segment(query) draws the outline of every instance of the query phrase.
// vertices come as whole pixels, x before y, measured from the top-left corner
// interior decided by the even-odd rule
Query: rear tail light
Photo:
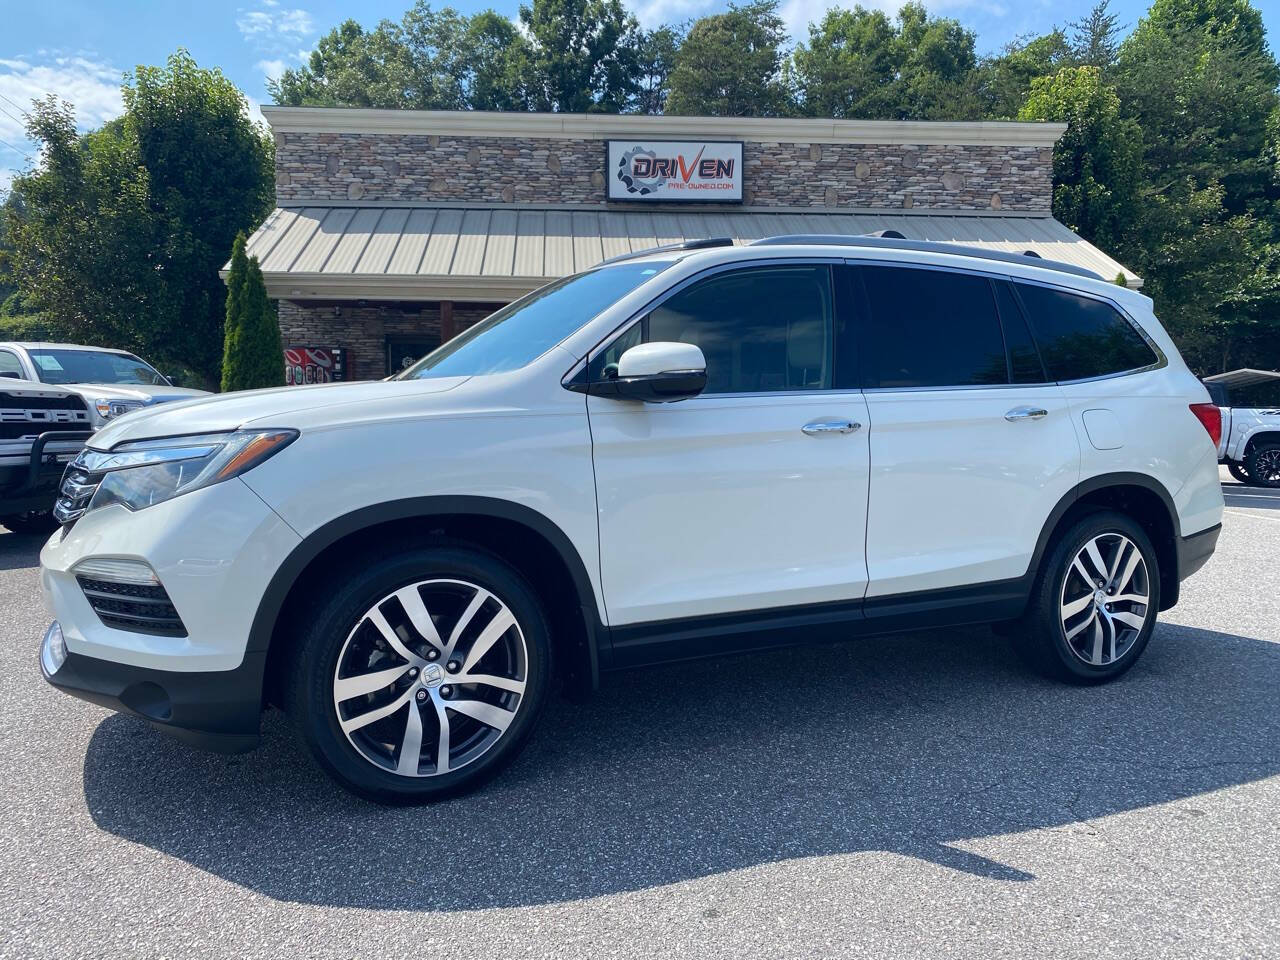
[[[1222,425],[1221,411],[1215,404],[1209,403],[1190,404],[1189,408],[1205,429],[1216,449],[1221,439]]]

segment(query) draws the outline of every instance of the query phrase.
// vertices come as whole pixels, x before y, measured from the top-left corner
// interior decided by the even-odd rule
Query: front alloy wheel
[[[1280,444],[1258,444],[1250,453],[1246,459],[1246,464],[1251,480],[1255,485],[1270,488],[1280,488]]]
[[[433,777],[461,769],[480,758],[497,744],[513,722],[526,688],[528,653],[525,639],[512,612],[502,600],[478,584],[456,579],[433,579],[404,586],[370,606],[347,638],[338,659],[333,682],[334,708],[347,741],[371,764],[404,777]]]
[[[527,581],[503,560],[471,546],[441,539],[388,557],[358,559],[312,590],[325,599],[297,643],[284,692],[284,704],[302,739],[323,768],[348,789],[382,803],[419,803],[467,791],[494,775],[515,757],[532,730],[546,696],[550,671],[550,639],[543,610]]]

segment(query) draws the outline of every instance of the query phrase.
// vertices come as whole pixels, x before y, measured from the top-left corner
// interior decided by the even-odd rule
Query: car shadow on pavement
[[[39,552],[48,538],[48,534],[34,535],[17,534],[0,528],[0,571],[39,567]]]
[[[1058,829],[1064,846],[1093,819],[1162,803],[1171,819],[1195,816],[1194,796],[1280,773],[1280,644],[1163,624],[1139,665],[1122,680],[1104,687],[1066,687],[1023,672],[1002,641],[984,629],[955,630],[707,661],[611,676],[590,704],[553,703],[532,742],[510,770],[476,794],[428,807],[388,809],[354,799],[329,782],[293,743],[279,714],[267,715],[262,749],[233,759],[192,751],[129,717],[114,716],[99,724],[88,747],[84,772],[87,807],[100,828],[278,900],[373,909],[462,910],[551,903],[659,886],[774,861],[870,850],[891,851],[1007,883],[1035,877],[965,849],[968,840],[1034,829]]]

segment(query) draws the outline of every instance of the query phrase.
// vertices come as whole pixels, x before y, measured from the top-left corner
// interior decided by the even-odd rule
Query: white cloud
[[[272,4],[263,3],[259,9],[238,11],[236,24],[243,37],[258,46],[268,48],[294,44],[314,34],[315,26],[310,14],[304,9],[280,9],[278,3]]]
[[[256,9],[240,8],[237,12],[236,24],[242,36],[263,57],[255,65],[267,80],[278,80],[283,71],[296,63],[306,64],[316,31],[311,14],[300,8],[282,8],[279,0],[259,0]]]
[[[18,149],[0,146],[0,193],[5,192],[14,174],[36,156],[36,147],[27,139],[23,116],[34,100],[53,94],[73,105],[77,123],[82,130],[95,128],[122,113],[121,72],[109,63],[98,60],[92,53],[82,52],[72,55],[43,50],[34,56],[23,55],[0,60],[0,139]]]

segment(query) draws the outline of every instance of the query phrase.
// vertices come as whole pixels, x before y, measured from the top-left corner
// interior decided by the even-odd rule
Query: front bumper
[[[46,511],[52,508],[66,463],[75,457],[91,434],[86,431],[49,431],[39,435],[31,443],[30,449],[22,455],[0,457],[0,500],[0,515],[22,514],[31,511]]]
[[[63,640],[57,623],[47,631],[41,653],[41,672],[48,682],[65,693],[110,709],[139,716],[153,726],[195,746],[223,753],[237,753],[253,749],[259,743],[259,720],[265,651],[252,653],[235,670],[201,673],[153,670],[63,651],[56,653],[50,648]]]

